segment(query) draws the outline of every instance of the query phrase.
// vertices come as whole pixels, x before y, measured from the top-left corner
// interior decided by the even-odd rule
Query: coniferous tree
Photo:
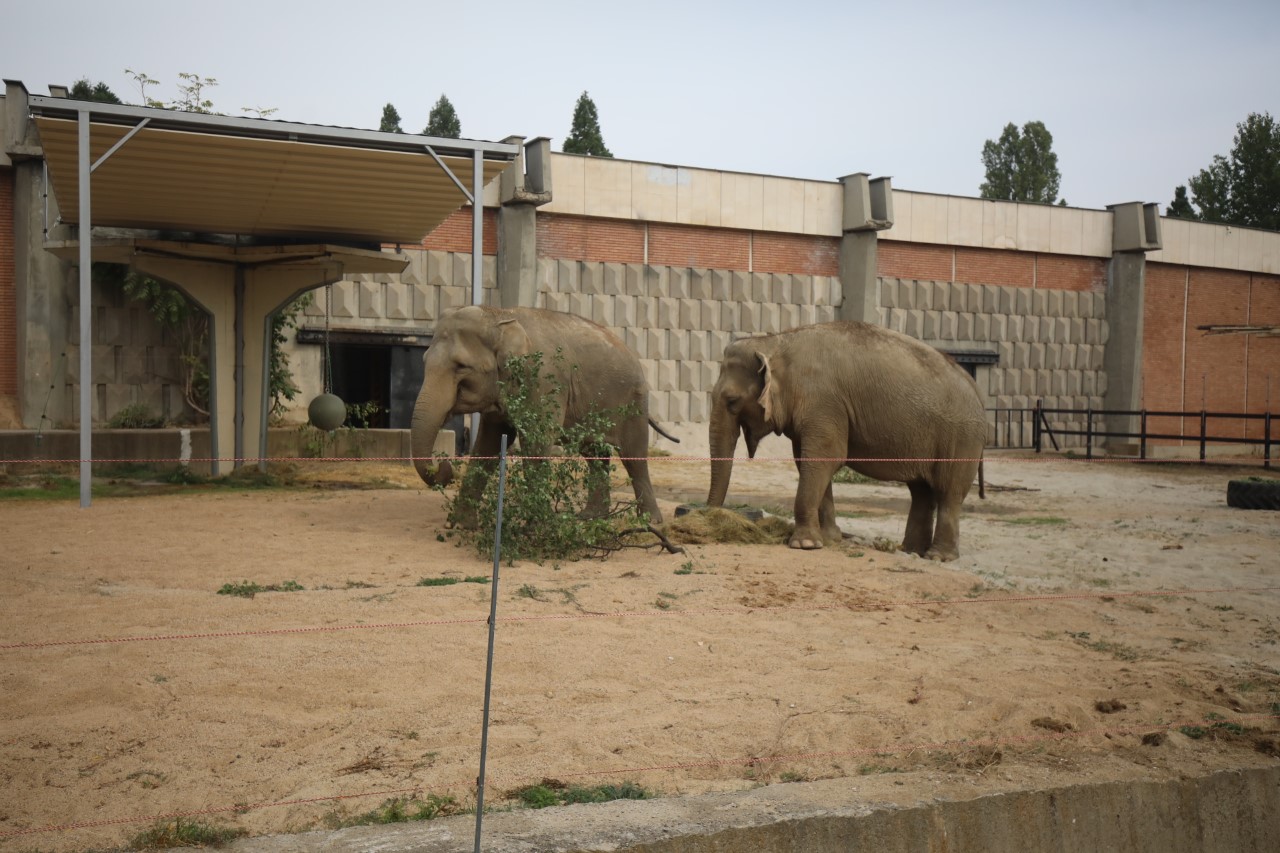
[[[404,133],[401,126],[399,113],[391,103],[387,103],[384,107],[380,124],[379,131],[385,132]]]
[[[82,78],[74,83],[70,88],[68,96],[72,99],[114,104],[121,104],[122,102],[106,84],[101,82],[93,83],[86,78]]]
[[[613,156],[603,142],[596,106],[585,89],[576,103],[571,131],[562,148],[565,153],[585,154],[590,156],[609,157]]]
[[[1166,217],[1193,220],[1199,219],[1188,198],[1186,185],[1176,187],[1173,201],[1166,208]]]
[[[1053,204],[1057,199],[1061,176],[1057,166],[1057,156],[1052,150],[1052,136],[1041,121],[1025,123],[1021,131],[1012,123],[1007,124],[998,140],[987,140],[983,146],[982,157],[986,172],[986,180],[980,186],[980,198]]]
[[[442,94],[429,113],[429,119],[423,135],[445,138],[461,138],[461,127],[459,118],[452,104],[446,95]]]

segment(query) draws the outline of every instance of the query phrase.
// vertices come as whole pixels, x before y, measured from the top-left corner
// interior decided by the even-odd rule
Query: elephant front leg
[[[933,543],[936,497],[932,486],[923,481],[916,481],[908,484],[911,497],[911,502],[904,539],[900,550],[926,557]]]
[[[500,438],[504,431],[508,436],[508,446],[514,441],[515,433],[500,426],[485,423],[483,419],[471,452],[467,470],[450,512],[446,526],[452,528],[475,529],[479,523],[479,510],[484,491],[498,464],[497,457],[501,451]]]
[[[833,484],[829,481],[827,485],[825,495],[819,509],[819,521],[824,542],[831,544],[837,544],[843,541],[844,534],[838,523],[834,505]]]
[[[831,498],[830,521],[834,525],[834,503],[831,494],[831,480],[834,475],[835,463],[797,459],[800,476],[800,481],[795,500],[795,527],[788,544],[793,548],[810,550],[824,548],[824,529],[823,518],[825,501]]]

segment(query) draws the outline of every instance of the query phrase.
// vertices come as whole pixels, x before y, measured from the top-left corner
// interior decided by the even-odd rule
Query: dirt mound
[[[766,516],[758,521],[752,521],[736,511],[716,507],[695,509],[672,520],[668,526],[668,536],[674,542],[681,544],[777,544],[786,542],[793,528],[791,523],[775,516]]]

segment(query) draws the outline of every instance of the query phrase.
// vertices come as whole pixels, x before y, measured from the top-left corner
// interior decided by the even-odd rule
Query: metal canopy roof
[[[447,139],[77,101],[71,99],[30,96],[30,110],[38,128],[63,221],[78,223],[78,113],[90,112],[90,159],[94,164],[91,220],[93,225],[243,235],[290,240],[356,241],[366,243],[417,243],[467,200],[477,155],[483,164],[483,182],[487,184],[518,157],[517,144]]]

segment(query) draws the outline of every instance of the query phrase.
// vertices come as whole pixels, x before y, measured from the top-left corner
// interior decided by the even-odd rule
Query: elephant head
[[[712,458],[708,506],[723,506],[732,473],[733,459],[740,433],[745,439],[749,456],[754,458],[759,441],[771,432],[781,432],[781,402],[779,398],[779,386],[770,365],[769,355],[762,339],[749,339],[732,343],[725,351],[718,380],[712,391],[709,436],[709,447]]]
[[[424,378],[411,418],[411,443],[416,471],[429,486],[447,483],[452,479],[452,466],[445,460],[437,467],[429,457],[439,431],[453,414],[486,413],[500,411],[500,383],[506,362],[512,357],[527,354],[531,349],[529,337],[517,319],[487,307],[469,306],[445,313],[437,325],[432,343],[424,358]]]

